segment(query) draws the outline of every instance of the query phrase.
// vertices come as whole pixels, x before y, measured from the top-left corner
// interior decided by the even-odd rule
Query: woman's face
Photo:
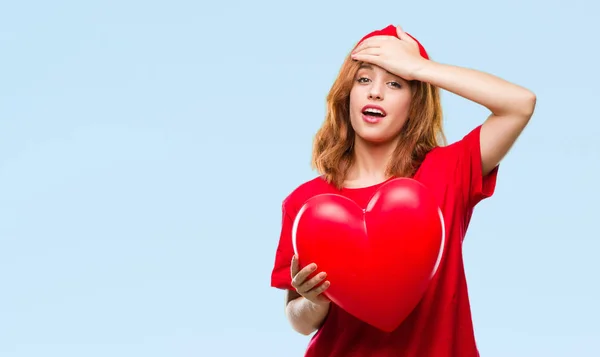
[[[353,86],[350,93],[350,119],[352,127],[361,140],[372,143],[384,143],[394,140],[398,135],[407,120],[412,96],[412,91],[409,82],[400,77],[396,76],[377,66],[364,63],[359,69],[356,74]]]

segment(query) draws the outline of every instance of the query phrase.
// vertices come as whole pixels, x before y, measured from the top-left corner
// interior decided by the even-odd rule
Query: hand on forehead
[[[392,36],[400,38],[398,34],[399,31],[411,37],[418,45],[421,56],[426,59],[430,59],[425,49],[422,45],[416,38],[411,35],[407,33],[402,31],[402,30],[398,25],[398,27],[391,24],[386,27],[385,28],[373,31],[366,35],[358,42],[356,46],[359,46],[363,42],[368,39],[372,37],[379,36]]]

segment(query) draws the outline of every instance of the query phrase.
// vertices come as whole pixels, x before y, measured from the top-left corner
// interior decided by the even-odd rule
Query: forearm
[[[296,331],[304,335],[308,335],[316,330],[320,327],[328,313],[329,312],[330,304],[317,305],[302,297],[299,297],[289,302],[286,306],[286,315],[292,326]]]
[[[484,106],[497,116],[514,115],[530,116],[534,109],[535,103],[535,95],[527,89],[487,73],[471,69],[425,60],[419,70],[414,73],[413,79],[426,82]]]

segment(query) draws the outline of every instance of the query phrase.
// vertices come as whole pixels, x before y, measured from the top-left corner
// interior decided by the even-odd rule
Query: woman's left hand
[[[415,79],[415,75],[423,66],[427,60],[420,55],[419,47],[416,41],[402,30],[401,26],[397,26],[397,31],[398,37],[386,36],[375,36],[367,39],[354,49],[351,56],[354,60],[366,62],[381,67],[386,70],[407,80],[411,80]]]

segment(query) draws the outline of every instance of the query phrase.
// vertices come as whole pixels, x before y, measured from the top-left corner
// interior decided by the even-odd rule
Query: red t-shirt
[[[472,357],[479,356],[475,341],[462,255],[462,245],[475,205],[482,200],[493,195],[495,187],[498,168],[483,178],[479,141],[480,125],[462,139],[450,145],[433,149],[428,154],[413,178],[427,186],[437,198],[444,217],[447,235],[446,246],[437,272],[421,301],[399,328],[389,333],[377,329],[359,320],[332,303],[324,323],[311,339],[305,357]],[[283,212],[282,228],[271,279],[271,286],[282,289],[292,289],[290,267],[293,251],[291,234],[293,221],[298,211],[306,200],[315,195],[325,193],[338,193],[354,200],[364,208],[374,192],[381,184],[369,187],[338,190],[324,181],[320,176],[299,186],[284,201],[282,206]]]

